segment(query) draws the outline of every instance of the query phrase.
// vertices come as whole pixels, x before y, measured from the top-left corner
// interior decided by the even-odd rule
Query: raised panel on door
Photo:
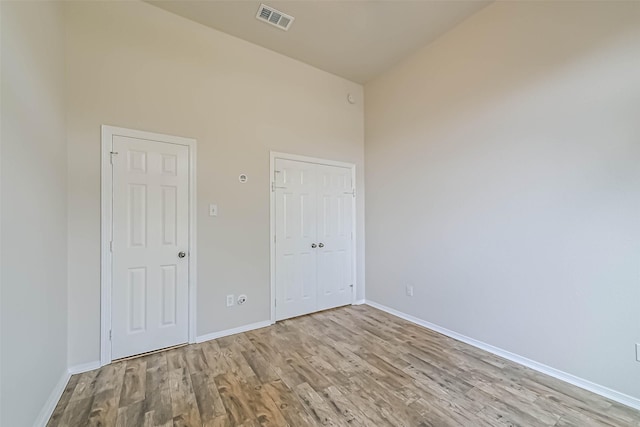
[[[316,236],[316,197],[315,164],[276,159],[275,168],[275,201],[276,221],[275,225],[276,239],[275,247],[276,319],[280,320],[316,311],[317,301],[316,253],[312,246]]]
[[[317,170],[318,183],[317,187],[318,213],[317,228],[318,232],[317,267],[318,289],[318,309],[322,310],[352,303],[353,280],[352,271],[352,202],[353,192],[351,176],[351,170],[347,168],[323,165],[318,165]]]
[[[112,358],[116,359],[188,342],[188,260],[177,256],[180,251],[188,251],[189,191],[189,148],[181,145],[125,137],[115,136],[113,140],[113,150],[116,154],[113,164],[113,253],[112,312]]]

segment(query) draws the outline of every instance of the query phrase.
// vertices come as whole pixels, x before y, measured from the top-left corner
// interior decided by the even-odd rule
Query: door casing
[[[358,286],[357,277],[357,257],[356,244],[357,240],[356,229],[357,218],[356,201],[357,182],[356,181],[356,169],[355,164],[344,162],[279,152],[271,151],[270,154],[270,218],[270,287],[271,307],[270,314],[272,324],[276,322],[276,276],[275,272],[276,264],[276,247],[275,238],[276,234],[275,225],[276,225],[275,210],[276,203],[275,198],[275,165],[276,159],[283,159],[324,165],[341,167],[350,169],[351,173],[352,186],[354,190],[354,197],[352,197],[352,227],[353,237],[351,243],[352,265],[352,281],[353,285],[351,299],[351,304],[355,304]]]
[[[188,283],[189,302],[188,307],[189,318],[188,325],[188,337],[189,343],[194,343],[196,338],[196,301],[197,267],[196,220],[197,216],[196,189],[196,140],[192,139],[104,125],[101,128],[101,302],[100,366],[104,366],[112,362],[111,343],[112,287],[112,254],[111,249],[112,233],[113,177],[111,161],[112,141],[114,136],[120,136],[187,146],[189,150],[189,221],[188,232],[189,236]]]

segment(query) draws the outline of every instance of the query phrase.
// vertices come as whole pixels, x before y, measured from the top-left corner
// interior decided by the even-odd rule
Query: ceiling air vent
[[[259,8],[257,13],[256,18],[279,28],[285,31],[287,31],[291,25],[295,18],[277,10],[271,7],[261,4]]]

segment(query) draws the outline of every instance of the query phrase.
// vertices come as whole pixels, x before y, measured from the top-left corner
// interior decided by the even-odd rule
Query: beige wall
[[[635,343],[640,342],[640,219],[640,2],[501,2],[491,5],[381,77],[366,85],[366,168],[367,298],[465,335],[616,390],[640,398],[640,363],[635,361]],[[415,286],[415,297],[405,297],[405,284]]]
[[[0,361],[0,426],[32,426],[51,394],[67,370],[67,358],[66,195],[66,143],[64,93],[64,32],[62,11],[59,4],[26,2],[17,3],[2,1],[0,5],[1,23],[1,151],[1,211],[0,334],[1,340]]]
[[[99,360],[100,263],[99,234],[100,222],[100,125],[105,124],[196,138],[198,142],[198,336],[269,319],[269,150],[279,151],[351,162],[357,164],[358,182],[363,184],[363,107],[361,86],[140,2],[91,3],[66,4],[67,39],[69,230],[69,349],[71,365]],[[363,278],[363,197],[359,196],[358,274]],[[248,302],[242,307],[225,308],[225,294],[248,294]],[[218,203],[220,216],[213,218],[208,216],[208,203]],[[347,104],[346,97],[350,91],[357,99],[356,105]],[[249,175],[248,183],[243,185],[238,182],[240,172]]]

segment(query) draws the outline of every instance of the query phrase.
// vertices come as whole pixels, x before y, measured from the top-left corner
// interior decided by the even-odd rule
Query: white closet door
[[[117,152],[113,162],[113,272],[112,295],[112,358],[116,359],[188,342],[188,275],[189,177],[188,146],[124,137],[113,137],[113,151]]]
[[[316,242],[316,165],[309,163],[276,159],[275,173],[276,249],[276,321],[316,311],[317,303],[316,250],[312,247]]]
[[[322,310],[352,303],[352,219],[352,199],[353,195],[351,174],[351,170],[346,168],[322,165],[317,165],[317,203],[318,207],[317,224],[317,235],[318,247],[317,251],[318,303],[317,309]]]

